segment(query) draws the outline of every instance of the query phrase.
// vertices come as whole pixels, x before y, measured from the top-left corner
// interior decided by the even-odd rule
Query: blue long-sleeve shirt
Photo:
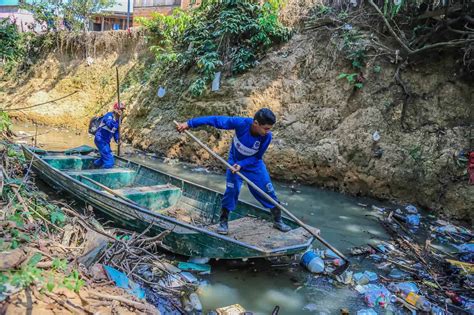
[[[235,134],[233,138],[228,160],[230,165],[239,164],[243,170],[257,170],[259,167],[264,166],[263,160],[263,156],[269,145],[272,139],[271,131],[264,136],[253,136],[250,131],[253,120],[252,118],[217,116],[205,116],[191,119],[187,121],[189,128],[195,128],[204,125],[208,125],[220,129],[235,130]]]
[[[98,130],[95,135],[95,139],[101,142],[110,143],[113,136],[116,143],[118,142],[120,137],[119,132],[119,121],[114,118],[114,114],[111,112],[109,112],[104,115],[102,119]]]

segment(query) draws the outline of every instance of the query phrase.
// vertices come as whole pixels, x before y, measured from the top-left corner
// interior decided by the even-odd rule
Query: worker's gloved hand
[[[234,173],[235,175],[235,173],[240,171],[241,170],[241,166],[237,164],[234,164],[233,166],[233,170],[231,170],[233,174]]]
[[[177,131],[181,133],[181,132],[185,132],[184,131],[189,129],[190,128],[187,122],[183,123],[178,123],[178,125],[176,127]]]

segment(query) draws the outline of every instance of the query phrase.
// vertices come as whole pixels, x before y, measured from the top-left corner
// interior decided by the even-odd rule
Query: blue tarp
[[[137,284],[128,278],[125,274],[110,266],[104,265],[103,267],[107,274],[109,278],[115,282],[116,286],[124,289],[131,294],[141,299],[145,297],[145,291]]]

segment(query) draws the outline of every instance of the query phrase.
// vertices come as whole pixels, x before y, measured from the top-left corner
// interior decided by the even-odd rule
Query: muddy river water
[[[346,287],[339,287],[328,278],[312,275],[299,266],[283,264],[273,266],[269,263],[253,262],[244,266],[217,261],[212,263],[212,273],[201,277],[203,283],[198,292],[205,311],[237,303],[255,314],[270,314],[276,305],[280,306],[280,314],[290,315],[303,314],[340,314],[340,308],[347,308],[353,313],[366,306],[357,292]],[[375,204],[381,206],[380,202],[368,199],[357,198],[334,192],[313,187],[299,186],[292,190],[287,183],[276,182],[274,186],[280,198],[289,210],[305,222],[320,229],[324,238],[345,253],[351,247],[388,239],[386,233],[374,217],[374,212],[370,210],[370,205]],[[225,190],[225,178],[223,174],[209,172],[199,166],[173,161],[163,162],[163,159],[144,154],[134,154],[127,157],[166,172],[220,191]],[[39,146],[46,149],[57,150],[88,144],[93,146],[92,138],[84,133],[43,127],[39,127],[37,141]],[[14,131],[24,138],[20,140],[31,145],[35,129],[33,125],[15,124]],[[372,268],[368,262],[354,260],[354,270]],[[245,187],[241,195],[242,199],[255,202]],[[315,242],[314,247],[325,248],[320,244]]]

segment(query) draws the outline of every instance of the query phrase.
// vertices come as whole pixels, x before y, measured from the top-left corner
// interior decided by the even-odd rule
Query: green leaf
[[[26,242],[31,242],[31,239],[29,235],[24,233],[20,233],[19,236],[20,240],[22,240]]]
[[[19,242],[15,239],[13,239],[10,246],[11,249],[15,249],[19,247]]]
[[[24,225],[23,217],[18,213],[15,214],[8,217],[8,220],[15,222],[16,226],[23,229]],[[14,230],[18,232],[16,229]]]
[[[342,73],[338,75],[337,80],[345,78],[349,75],[345,73]]]
[[[27,264],[30,266],[34,267],[35,266],[40,262],[42,258],[42,254],[37,252],[37,253],[34,254],[30,259]]]
[[[358,89],[360,89],[364,86],[363,85],[362,83],[355,83],[354,86],[355,87]]]
[[[46,285],[46,287],[49,292],[52,292],[54,290],[55,284],[54,282],[48,282]]]
[[[57,270],[64,271],[67,269],[67,261],[63,259],[55,258],[54,260],[53,258],[52,266],[53,270]]]
[[[66,219],[66,217],[64,213],[60,210],[59,209],[55,209],[50,215],[50,219],[53,224],[61,224],[65,223]]]

